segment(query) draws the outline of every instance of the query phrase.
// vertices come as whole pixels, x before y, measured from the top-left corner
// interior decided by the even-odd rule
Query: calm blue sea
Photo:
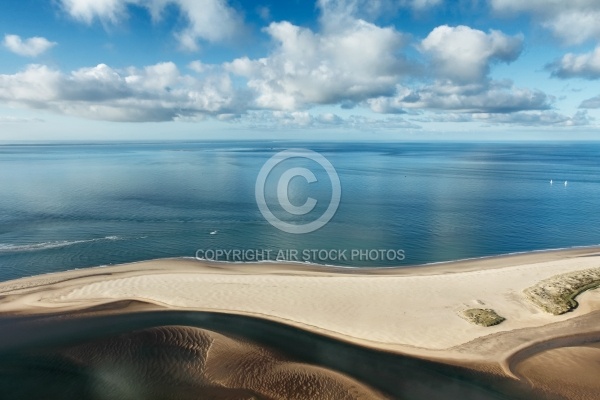
[[[0,145],[0,280],[62,270],[167,257],[194,257],[198,249],[280,250],[353,249],[403,250],[406,259],[354,260],[325,260],[318,256],[310,261],[344,265],[409,265],[524,251],[600,244],[600,144],[530,143],[509,144],[469,143],[319,143],[279,142],[173,142],[169,143],[14,145]],[[261,167],[276,152],[290,148],[306,148],[320,153],[330,161],[339,175],[343,195],[337,212],[328,224],[313,233],[298,235],[282,232],[267,222],[259,210],[255,198],[255,184]],[[318,200],[314,213],[322,212],[331,188],[322,172],[316,171],[318,182],[309,184],[304,178],[293,178],[288,189],[291,203],[299,206],[310,197]],[[276,176],[266,184],[267,199],[275,199]],[[320,165],[291,160],[296,166],[319,170]],[[282,210],[273,205],[274,215],[283,216]],[[274,169],[272,176],[282,173]]]

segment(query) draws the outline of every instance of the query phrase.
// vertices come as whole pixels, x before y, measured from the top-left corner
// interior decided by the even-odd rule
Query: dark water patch
[[[64,359],[58,356],[61,351],[119,335],[123,341],[132,340],[128,335],[143,329],[170,326],[183,326],[200,328],[249,341],[284,354],[291,360],[339,372],[388,394],[391,398],[404,399],[549,399],[547,395],[533,391],[525,385],[516,381],[467,369],[365,348],[277,323],[249,317],[205,312],[155,311],[107,316],[3,318],[0,322],[0,397],[4,399],[31,398],[43,398],[48,400],[72,398],[97,400],[88,391],[87,375],[79,373],[72,364],[64,365]],[[147,368],[161,368],[157,363],[146,363]],[[52,389],[51,393],[45,392],[45,384]],[[29,397],[19,397],[24,391],[28,392]],[[143,397],[141,393],[139,399],[157,397]],[[74,392],[80,397],[71,397]]]

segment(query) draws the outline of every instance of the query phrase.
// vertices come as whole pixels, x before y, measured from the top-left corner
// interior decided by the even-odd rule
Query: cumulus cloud
[[[397,55],[403,44],[403,36],[393,28],[383,28],[361,20],[354,20],[339,30],[330,30],[325,33],[316,33],[309,29],[296,26],[288,22],[271,23],[265,30],[272,38],[276,44],[276,49],[268,57],[252,60],[246,57],[237,59],[226,65],[226,69],[237,75],[247,78],[249,87],[253,90],[256,96],[255,105],[260,108],[287,110],[296,110],[315,104],[335,104],[343,102],[357,102],[373,97],[392,94],[394,86],[407,67],[405,61]]]
[[[475,114],[472,116],[474,120],[495,124],[515,124],[527,126],[559,126],[563,127],[584,126],[589,125],[591,120],[586,111],[579,111],[572,116],[567,116],[554,111],[535,111],[533,112],[520,112],[509,114],[486,114],[488,113]]]
[[[480,82],[484,80],[489,72],[490,64],[494,62],[504,62],[509,63],[517,59],[522,50],[523,36],[510,37],[498,31],[492,30],[488,33],[465,26],[452,27],[445,25],[436,28],[420,43],[420,50],[431,58],[438,77],[446,78],[458,83]]]
[[[483,84],[459,85],[441,81],[436,81],[435,83],[418,88],[410,88],[399,85],[396,90],[396,95],[392,97],[382,97],[366,101],[374,112],[390,112],[388,110],[419,109],[444,110],[463,112],[492,113],[508,113],[526,110],[549,109],[551,100],[546,94],[538,90],[527,89],[514,87],[511,82],[490,81]]]
[[[198,39],[214,42],[230,39],[237,34],[242,20],[238,13],[228,5],[227,0],[205,0],[201,1],[191,0],[59,0],[64,10],[75,19],[89,24],[93,22],[96,18],[106,23],[117,23],[127,17],[127,7],[132,6],[145,7],[156,21],[160,18],[162,13],[167,6],[177,6],[187,20],[188,26],[175,34],[184,50],[198,50]]]
[[[310,108],[321,105],[338,105],[343,108],[366,107],[379,114],[401,114],[423,110],[461,114],[477,113],[494,115],[532,110],[547,110],[553,100],[541,91],[514,87],[511,82],[494,81],[489,78],[490,67],[497,62],[513,62],[522,51],[522,37],[506,35],[498,31],[485,32],[464,26],[439,26],[417,45],[431,67],[431,75],[420,73],[403,55],[407,38],[393,27],[381,27],[358,16],[365,14],[375,15],[391,4],[419,9],[438,5],[438,0],[375,1],[357,0],[319,0],[322,16],[318,30],[300,27],[288,22],[273,22],[263,30],[273,41],[272,51],[263,58],[242,57],[220,65],[193,61],[186,65],[188,74],[182,73],[174,63],[169,62],[138,68],[116,69],[104,64],[65,73],[42,65],[31,65],[16,74],[0,75],[0,102],[87,118],[116,121],[198,121],[210,116],[223,121],[239,122],[259,126],[373,129],[420,129],[419,125],[395,115],[370,118],[359,116],[344,118],[332,113],[312,113]],[[200,17],[199,2],[190,0],[61,0],[64,8],[76,19],[89,23],[97,19],[107,22],[117,22],[126,16],[128,6],[146,7],[156,20],[167,5],[177,5],[188,17],[189,25],[177,35],[183,45],[192,50],[199,39],[214,41],[223,39],[238,17],[224,0],[205,0]],[[204,19],[217,14],[223,18],[209,21]],[[337,15],[332,11],[348,6],[347,10]],[[219,25],[214,32],[203,31],[212,25]]]
[[[561,78],[581,78],[593,80],[594,79],[600,79],[600,45],[591,52],[580,54],[569,53],[565,55],[560,59],[548,65],[546,68],[550,70],[553,76]]]
[[[529,13],[545,27],[554,33],[554,35],[562,39],[566,44],[578,44],[590,39],[600,39],[600,6],[600,2],[596,0],[530,0],[526,1],[520,0],[490,0],[492,8],[497,12],[502,14],[525,13]]]
[[[23,71],[10,75],[0,75],[0,101],[10,104],[39,109],[48,109],[55,112],[87,118],[115,121],[133,121],[138,122],[175,120],[180,118],[235,113],[243,106],[243,94],[235,90],[229,77],[224,74],[216,74],[200,80],[182,74],[173,63],[168,62],[145,67],[141,69],[135,68],[116,70],[104,64],[89,68],[83,68],[66,74],[42,65],[30,65]]]
[[[19,55],[29,57],[35,57],[40,55],[56,45],[56,42],[52,42],[42,37],[34,37],[23,40],[20,36],[7,34],[4,38],[3,45],[12,52]]]
[[[130,1],[116,0],[60,0],[60,2],[65,11],[69,13],[74,18],[85,22],[89,24],[97,17],[105,21],[109,21],[115,23],[124,18],[126,13],[126,6],[129,4],[137,4],[135,0]]]
[[[490,80],[489,76],[491,65],[496,62],[511,62],[518,58],[522,50],[523,37],[519,36],[508,36],[498,31],[485,32],[464,26],[451,27],[444,25],[433,29],[426,38],[421,41],[418,47],[420,51],[428,57],[431,63],[431,83],[415,87],[408,87],[398,83],[394,95],[386,95],[369,98],[363,102],[373,111],[378,113],[395,114],[403,113],[407,110],[419,110],[424,109],[440,111],[451,111],[461,113],[510,113],[525,110],[541,110],[549,108],[551,100],[546,94],[538,90],[514,87],[511,81]]]

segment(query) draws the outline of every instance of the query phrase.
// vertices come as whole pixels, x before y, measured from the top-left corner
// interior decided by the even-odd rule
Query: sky
[[[600,140],[600,1],[596,0],[263,0],[22,0],[0,2],[0,141],[93,140],[212,140],[216,139],[387,140]]]

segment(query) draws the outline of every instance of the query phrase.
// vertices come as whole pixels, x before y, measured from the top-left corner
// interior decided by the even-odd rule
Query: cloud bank
[[[134,122],[193,121],[210,117],[223,121],[259,124],[258,117],[272,124],[303,127],[385,127],[391,129],[418,129],[418,119],[400,118],[399,114],[446,113],[446,117],[431,117],[430,122],[457,122],[478,121],[490,124],[519,123],[526,125],[579,126],[591,121],[584,112],[568,117],[552,110],[555,98],[538,89],[518,87],[510,80],[492,79],[490,75],[495,64],[515,62],[524,51],[523,35],[509,35],[497,30],[482,31],[468,26],[438,25],[420,38],[408,35],[391,26],[380,26],[375,21],[387,12],[402,8],[415,12],[444,5],[441,0],[317,0],[320,16],[316,27],[302,27],[287,21],[272,22],[262,30],[271,41],[270,51],[263,57],[241,57],[218,64],[206,64],[199,60],[187,62],[187,72],[183,73],[172,61],[142,67],[116,68],[103,64],[67,72],[35,63],[16,73],[0,75],[0,101],[10,105],[49,110],[61,114],[101,120]],[[126,19],[132,7],[144,7],[155,20],[159,20],[166,7],[176,7],[186,19],[185,27],[175,33],[182,47],[194,51],[202,41],[217,42],[233,37],[242,25],[242,16],[225,0],[58,0],[63,10],[76,20],[88,24],[100,21],[105,24],[114,24]],[[548,67],[556,77],[600,78],[600,52],[598,48],[591,53],[566,55]],[[549,22],[555,17],[553,0],[546,9],[536,0],[528,3],[506,0],[491,0],[494,11],[507,13],[528,12]],[[56,44],[42,38],[21,39],[8,34],[4,45],[32,56],[41,54]],[[344,118],[332,112],[313,114],[310,110],[322,106],[335,106],[344,109]],[[379,115],[372,118],[355,115],[348,117],[348,108],[367,109]],[[572,12],[586,10],[584,1],[576,1],[569,7]],[[581,104],[581,108],[595,108],[599,101],[594,97]]]
[[[19,105],[37,109],[46,109],[63,114],[101,120],[131,122],[151,122],[168,121],[189,117],[216,116],[221,114],[238,113],[242,93],[235,90],[228,76],[216,74],[201,80],[181,73],[173,63],[168,62],[145,67],[141,69],[131,68],[124,70],[116,70],[104,64],[89,68],[84,68],[65,74],[42,65],[30,65],[24,71],[11,75],[0,75],[0,100],[12,105]]]
[[[389,113],[394,111],[398,112],[405,109],[467,112],[468,113],[509,113],[526,110],[542,110],[550,108],[551,98],[542,91],[516,87],[510,82],[503,82],[491,81],[481,85],[459,86],[449,83],[438,82],[418,88],[410,88],[402,86],[397,86],[397,92],[394,97],[371,99],[367,101],[372,111]]]
[[[318,104],[335,104],[343,102],[359,102],[369,98],[392,93],[395,84],[407,68],[405,60],[398,55],[403,43],[402,34],[391,28],[381,28],[361,20],[356,20],[353,24],[342,30],[325,33],[316,33],[308,29],[295,26],[288,22],[272,23],[265,30],[276,44],[276,48],[268,57],[252,60],[246,57],[237,59],[226,65],[227,70],[248,80],[248,86],[255,94],[255,105],[259,108],[290,110],[295,110]]]

